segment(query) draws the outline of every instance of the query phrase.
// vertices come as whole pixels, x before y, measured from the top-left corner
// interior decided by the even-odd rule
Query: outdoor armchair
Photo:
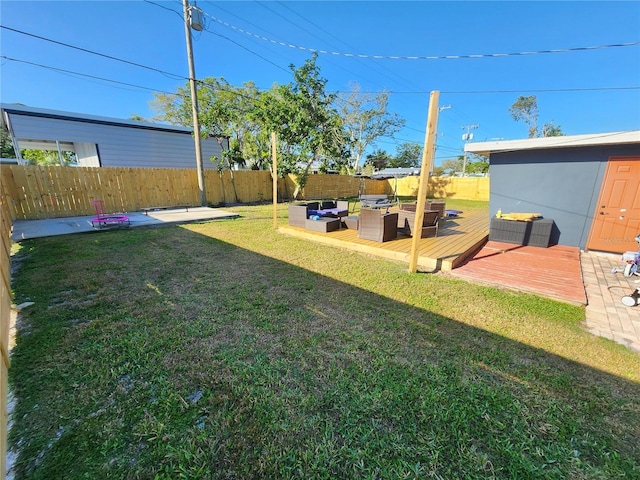
[[[423,215],[423,223],[420,238],[435,237],[437,233],[440,214],[438,210],[426,210]],[[414,229],[416,213],[415,210],[401,208],[398,213],[398,218],[397,229],[410,236],[414,236]]]
[[[398,213],[383,213],[378,209],[363,208],[360,212],[358,230],[358,234],[359,238],[380,242],[385,242],[395,239],[397,235]]]
[[[439,212],[439,218],[445,217],[445,212],[446,200],[442,199],[436,199],[434,200],[426,200],[425,207],[425,211],[433,210]],[[406,203],[399,206],[400,210],[412,211],[416,212],[417,204],[415,203]]]

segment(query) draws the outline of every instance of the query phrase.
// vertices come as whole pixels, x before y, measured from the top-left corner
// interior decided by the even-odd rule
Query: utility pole
[[[437,139],[439,134],[437,130],[436,130],[435,134],[433,150],[434,158],[433,163],[435,166],[435,156],[437,149]],[[442,111],[453,108],[450,106],[452,105],[445,105],[447,106],[442,106],[438,108],[438,116]],[[436,127],[437,129],[437,124]]]
[[[202,30],[201,17],[201,11],[195,7],[190,7],[188,0],[183,0],[183,9],[188,60],[189,70],[189,78],[191,94],[194,135],[196,162],[200,202],[201,206],[207,206],[202,156],[201,140],[200,135],[200,127],[198,117],[198,106],[196,80],[195,69],[193,57],[191,29]],[[191,17],[195,10],[196,18]]]
[[[479,125],[475,124],[476,125],[472,125],[462,126],[462,129],[467,129],[466,133],[462,135],[462,139],[465,143],[465,147],[468,141],[473,139],[473,133],[470,133],[470,130],[479,128]],[[464,154],[463,167],[462,171],[463,177],[466,173],[467,155],[467,153],[465,148]]]

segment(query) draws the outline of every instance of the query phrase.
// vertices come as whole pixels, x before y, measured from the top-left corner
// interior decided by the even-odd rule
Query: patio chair
[[[383,213],[378,209],[363,208],[360,212],[358,230],[358,237],[369,240],[380,242],[384,242],[392,240],[397,237],[397,233],[398,213]]]
[[[434,200],[427,200],[425,210],[435,210],[439,212],[439,219],[445,218],[446,200],[442,199],[436,199]]]
[[[425,211],[439,211],[439,218],[443,218],[447,216],[445,212],[446,204],[446,200],[427,200],[425,204]],[[417,207],[417,203],[408,203],[402,204],[398,207],[402,210],[415,211]]]
[[[104,208],[104,201],[97,199],[92,202],[94,206],[97,216],[91,219],[92,227],[100,229],[118,227],[130,227],[130,220],[128,216],[115,214],[106,214]]]
[[[438,226],[440,217],[440,212],[437,210],[426,210],[423,215],[423,224],[420,238],[437,237]],[[398,222],[397,226],[400,231],[410,236],[414,236],[414,228],[416,212],[413,210],[400,209],[398,213]]]

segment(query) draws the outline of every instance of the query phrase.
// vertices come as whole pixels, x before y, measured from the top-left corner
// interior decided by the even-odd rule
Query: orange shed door
[[[587,243],[587,249],[619,253],[638,250],[638,245],[635,239],[636,235],[640,233],[640,157],[611,157],[608,163],[597,207]]]

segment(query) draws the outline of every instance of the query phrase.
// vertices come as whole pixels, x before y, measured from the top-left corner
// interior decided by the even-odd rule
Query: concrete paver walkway
[[[621,301],[622,296],[628,295],[640,286],[640,276],[625,277],[621,271],[622,263],[620,254],[615,254],[596,252],[581,252],[581,266],[588,302],[586,309],[586,328],[593,334],[607,338],[624,345],[640,353],[640,305],[632,307],[625,306]],[[611,273],[615,267],[619,272]]]

